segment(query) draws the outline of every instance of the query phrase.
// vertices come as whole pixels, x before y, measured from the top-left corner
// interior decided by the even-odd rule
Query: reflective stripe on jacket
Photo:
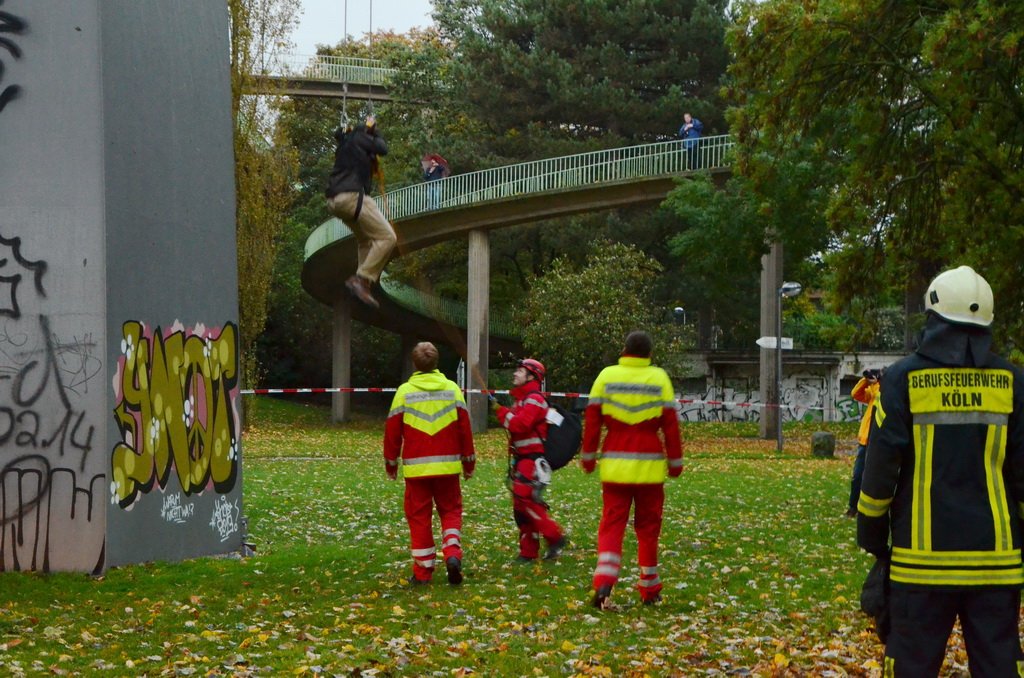
[[[622,356],[617,365],[605,367],[592,386],[587,408],[583,444],[583,460],[585,465],[594,464],[600,440],[602,424],[608,431],[601,445],[600,468],[602,482],[634,484],[664,483],[669,465],[682,467],[682,451],[675,395],[670,379],[663,369],[651,365],[650,358]]]
[[[393,400],[385,428],[384,455],[388,465],[396,465],[400,455],[405,478],[457,474],[465,470],[472,472],[475,461],[474,447],[468,413],[462,392],[457,385],[438,371],[426,372],[415,372],[409,381],[399,387]]]

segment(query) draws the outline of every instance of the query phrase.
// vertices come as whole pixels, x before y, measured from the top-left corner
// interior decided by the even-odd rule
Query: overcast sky
[[[374,32],[390,29],[398,33],[405,33],[413,27],[426,27],[432,25],[431,17],[432,5],[430,0],[302,0],[302,12],[299,25],[290,38],[295,43],[294,54],[313,55],[317,44],[335,45],[342,40],[345,30],[347,13],[347,32],[353,39],[358,39],[371,30],[371,8],[372,12],[372,28]]]

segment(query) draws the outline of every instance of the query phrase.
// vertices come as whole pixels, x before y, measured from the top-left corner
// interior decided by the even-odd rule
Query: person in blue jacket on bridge
[[[687,165],[688,169],[695,169],[699,168],[699,156],[698,152],[699,144],[699,140],[703,131],[703,124],[699,119],[695,118],[688,112],[684,114],[684,122],[679,131],[679,138],[683,140],[684,145],[687,155]]]

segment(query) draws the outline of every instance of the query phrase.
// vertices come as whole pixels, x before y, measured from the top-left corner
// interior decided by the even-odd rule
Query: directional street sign
[[[776,349],[776,336],[762,336],[755,343],[762,348],[769,349]],[[793,350],[793,338],[789,337],[781,337],[781,348],[784,350]]]

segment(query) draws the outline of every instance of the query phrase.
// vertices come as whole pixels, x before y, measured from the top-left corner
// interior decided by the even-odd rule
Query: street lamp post
[[[777,440],[777,451],[780,455],[783,449],[782,384],[783,380],[782,369],[782,298],[787,297],[794,297],[800,294],[803,286],[797,282],[784,282],[778,291],[777,299],[776,330],[776,391],[775,395]]]

